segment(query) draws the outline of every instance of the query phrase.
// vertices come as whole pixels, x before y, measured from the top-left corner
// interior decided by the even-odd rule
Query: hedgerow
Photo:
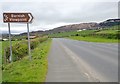
[[[19,42],[12,46],[12,57],[13,61],[16,61],[21,59],[28,54],[28,41],[21,41],[23,42]],[[31,49],[32,50],[37,47],[38,44],[47,40],[49,38],[47,37],[38,37],[40,38],[33,39],[30,41]],[[10,62],[10,47],[7,47],[6,50],[6,59],[4,59],[8,62]]]

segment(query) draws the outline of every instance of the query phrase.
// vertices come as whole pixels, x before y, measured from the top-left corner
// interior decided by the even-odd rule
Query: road
[[[61,38],[54,38],[52,44],[50,52],[48,58],[48,71],[46,79],[46,82],[118,82],[118,46],[117,44],[109,43],[97,43],[80,41],[67,39]]]

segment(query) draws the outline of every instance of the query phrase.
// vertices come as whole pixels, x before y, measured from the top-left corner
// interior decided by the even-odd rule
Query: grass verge
[[[0,84],[1,84],[2,80],[2,42],[0,40]]]
[[[48,66],[47,57],[51,42],[51,39],[48,40],[39,44],[32,52],[32,61],[30,61],[28,56],[26,56],[20,60],[9,64],[4,66],[3,67],[3,82],[44,82],[46,77],[47,69]]]
[[[102,38],[92,37],[88,37],[76,36],[70,36],[72,37],[68,37],[68,38],[76,40],[84,41],[91,42],[98,42],[111,43],[118,43],[118,39],[110,39]]]

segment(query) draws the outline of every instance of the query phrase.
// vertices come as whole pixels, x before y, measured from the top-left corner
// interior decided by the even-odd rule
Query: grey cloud
[[[9,2],[5,2],[1,4],[0,5],[1,8],[0,11],[1,15],[3,12],[31,12],[33,14],[34,18],[32,25],[31,23],[31,28],[32,26],[34,31],[35,30],[34,26],[35,27],[37,27],[36,30],[40,30],[39,28],[43,29],[44,28],[48,27],[48,25],[53,25],[52,27],[56,27],[54,25],[58,24],[61,23],[67,23],[65,24],[72,23],[79,23],[84,22],[99,21],[97,22],[103,21],[110,18],[116,18],[117,16],[117,2],[82,2],[66,2],[68,3],[60,2],[41,2],[37,3],[33,2],[15,2],[7,3]],[[11,26],[20,27],[24,26],[26,25],[20,24],[14,24]],[[2,27],[6,27],[6,24],[2,23],[0,23]],[[0,19],[2,19],[2,15],[0,17]],[[20,29],[19,31],[15,30],[18,32],[20,31],[21,33]],[[49,27],[48,29],[50,29]]]

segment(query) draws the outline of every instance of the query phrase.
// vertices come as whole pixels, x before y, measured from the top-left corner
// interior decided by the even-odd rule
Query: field
[[[49,37],[54,38],[68,38],[77,40],[81,40],[91,42],[104,42],[117,43],[119,38],[120,38],[119,36],[119,32],[120,32],[118,28],[118,26],[113,26],[113,27],[101,29],[93,30],[89,30],[75,31],[66,32],[62,32],[51,34],[49,34]]]
[[[58,36],[58,38],[62,37],[66,37],[77,34],[77,32],[76,31],[73,31],[69,32],[63,32],[51,34],[49,34],[49,37],[53,38],[57,38]]]
[[[96,33],[98,34],[115,34],[119,32],[119,30],[106,30],[102,31]]]
[[[50,47],[51,41],[51,39],[49,39],[47,40],[42,42],[38,42],[40,43],[32,50],[32,59],[30,62],[29,57],[28,55],[25,56],[21,59],[11,63],[7,64],[3,64],[3,68],[2,66],[3,72],[3,77],[2,81],[5,82],[21,82],[19,81],[26,82],[44,82],[45,80],[46,75],[47,71],[48,62],[47,61],[47,55]]]

